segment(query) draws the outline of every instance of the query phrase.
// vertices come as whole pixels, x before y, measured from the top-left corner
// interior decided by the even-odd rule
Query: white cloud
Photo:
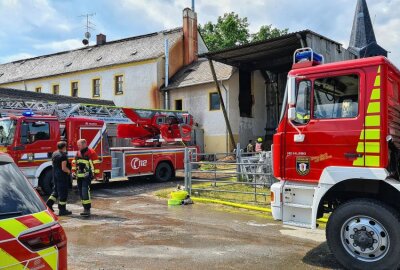
[[[47,0],[32,0],[28,1],[18,0],[2,0],[0,3],[0,24],[3,31],[9,34],[21,34],[35,30],[43,30],[43,28],[53,31],[71,31],[71,24],[60,11],[58,11],[51,5],[51,1]]]
[[[54,41],[47,43],[42,43],[33,45],[33,48],[40,50],[48,50],[56,52],[68,50],[71,50],[79,48],[83,46],[81,41],[77,39],[66,39],[68,40],[58,41]]]
[[[10,55],[3,57],[0,58],[0,63],[6,63],[14,61],[23,59],[30,58],[31,58],[35,56],[29,53],[18,53],[16,54]]]

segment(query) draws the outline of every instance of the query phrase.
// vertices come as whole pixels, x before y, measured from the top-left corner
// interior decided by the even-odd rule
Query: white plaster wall
[[[19,83],[8,85],[8,87],[22,90],[35,91],[36,87],[42,87],[42,93],[52,93],[52,85],[56,84],[60,84],[60,95],[71,96],[71,82],[75,81],[79,81],[79,97],[88,98],[92,98],[92,80],[99,77],[101,81],[101,99],[109,100],[113,100],[117,106],[137,107],[150,108],[155,108],[159,106],[158,100],[154,100],[156,95],[159,95],[159,87],[162,82],[159,69],[163,66],[161,58],[158,61],[130,66],[116,68],[112,67],[106,70],[85,72],[54,77],[24,82],[26,83]],[[115,95],[114,84],[114,75],[124,75],[124,95]]]
[[[200,128],[204,128],[205,135],[226,135],[226,127],[222,109],[215,111],[209,111],[209,93],[217,91],[213,82],[205,84],[194,86],[175,89],[170,91],[171,109],[175,109],[175,100],[182,99],[183,109],[193,115],[195,122],[199,123]],[[223,99],[225,103],[227,100],[223,89],[221,89],[223,92]]]

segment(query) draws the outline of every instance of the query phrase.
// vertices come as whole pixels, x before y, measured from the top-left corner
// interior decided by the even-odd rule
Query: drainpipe
[[[169,44],[168,39],[165,39],[165,88],[167,88],[169,84]],[[164,93],[164,109],[169,110],[170,108],[170,103],[169,90],[165,90]]]

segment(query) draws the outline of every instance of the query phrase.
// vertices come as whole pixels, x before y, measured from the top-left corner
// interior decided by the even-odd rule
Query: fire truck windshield
[[[15,120],[7,119],[4,119],[0,120],[0,145],[8,145],[12,143],[14,139],[14,137],[16,122]]]

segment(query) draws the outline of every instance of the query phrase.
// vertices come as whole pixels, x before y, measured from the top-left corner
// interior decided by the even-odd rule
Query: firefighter
[[[75,159],[74,158],[72,168],[76,177],[79,193],[84,211],[80,215],[85,217],[89,217],[91,213],[90,211],[91,205],[90,186],[92,179],[96,179],[96,174],[99,174],[98,166],[100,162],[96,153],[93,149],[89,148],[85,139],[80,139],[77,143],[79,151],[77,151]]]
[[[246,148],[246,152],[251,153],[255,152],[254,151],[254,147],[253,142],[252,140],[249,140],[249,142]]]
[[[52,158],[52,168],[53,181],[54,185],[52,194],[48,199],[46,204],[54,213],[53,204],[58,200],[59,216],[71,215],[73,213],[67,210],[66,207],[68,195],[68,191],[70,179],[71,172],[69,168],[67,153],[67,143],[64,141],[60,141],[57,145],[58,150],[53,153]]]
[[[263,144],[263,140],[260,136],[257,140],[257,142],[255,146],[255,152],[259,153],[263,151],[264,150],[263,147],[264,149]]]

